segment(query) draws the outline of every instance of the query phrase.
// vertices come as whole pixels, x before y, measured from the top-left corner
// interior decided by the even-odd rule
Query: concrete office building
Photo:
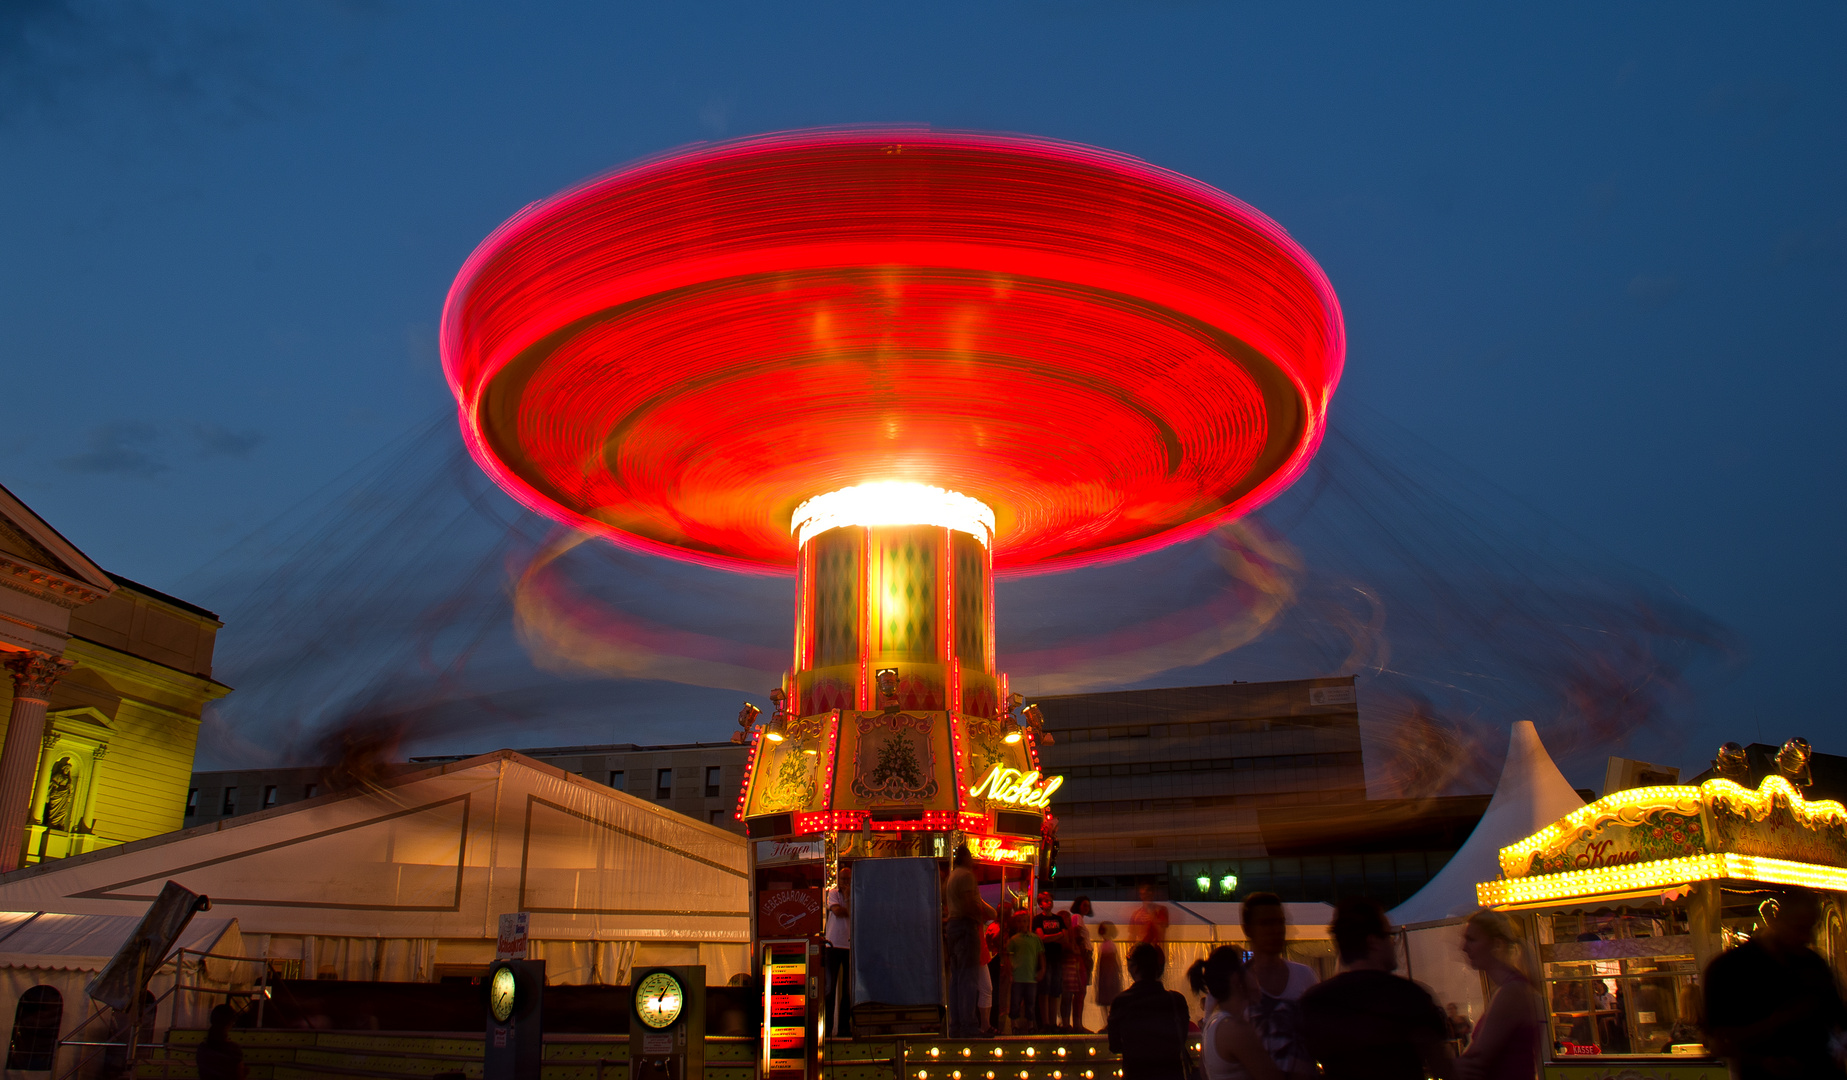
[[[1142,882],[1167,886],[1170,862],[1267,856],[1258,813],[1268,807],[1362,803],[1366,796],[1356,687],[1352,677],[1332,678],[1086,694],[1036,699],[1054,742],[1040,753],[1044,772],[1066,777],[1053,803],[1059,822],[1058,892],[1128,899]]]

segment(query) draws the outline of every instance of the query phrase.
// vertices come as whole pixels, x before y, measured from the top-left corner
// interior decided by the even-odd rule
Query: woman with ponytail
[[[1250,976],[1245,967],[1240,950],[1223,946],[1216,949],[1202,965],[1200,973],[1208,999],[1213,1002],[1204,1018],[1201,1039],[1202,1064],[1206,1080],[1286,1080],[1286,1075],[1269,1054],[1258,1031],[1248,1019],[1248,1010],[1253,998]]]
[[[1497,987],[1474,1029],[1467,1048],[1457,1060],[1461,1080],[1533,1080],[1538,1074],[1542,1034],[1542,1001],[1531,981],[1524,945],[1515,924],[1504,914],[1486,909],[1469,918],[1465,926],[1461,948],[1471,968],[1486,975]]]

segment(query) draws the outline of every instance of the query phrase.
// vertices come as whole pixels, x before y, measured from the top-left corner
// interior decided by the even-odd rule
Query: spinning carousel
[[[1056,777],[1041,774],[1038,750],[1050,738],[995,663],[994,579],[1128,557],[1199,535],[1268,501],[1302,473],[1320,441],[1345,350],[1335,293],[1314,261],[1274,221],[1211,187],[1119,154],[1043,139],[914,129],[849,129],[791,133],[681,150],[621,170],[530,206],[498,229],[469,259],[448,297],[441,340],[444,364],[472,456],[517,500],[567,525],[637,550],[748,573],[793,575],[795,619],[789,666],[767,712],[746,705],[737,738],[753,747],[738,812],[757,850],[758,935],[769,984],[807,986],[804,944],[820,932],[817,894],[855,861],[938,860],[967,843],[986,881],[1031,890],[1055,838]],[[854,921],[917,917],[858,881]]]

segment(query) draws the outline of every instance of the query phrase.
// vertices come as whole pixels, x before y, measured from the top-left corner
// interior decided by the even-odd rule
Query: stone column
[[[41,652],[26,652],[4,661],[14,683],[14,696],[3,749],[0,749],[0,871],[10,871],[21,867],[42,745],[42,739],[51,688],[63,674],[73,666],[73,662]]]

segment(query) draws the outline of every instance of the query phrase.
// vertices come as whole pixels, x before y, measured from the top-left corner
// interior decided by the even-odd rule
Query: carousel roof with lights
[[[811,498],[855,485],[897,481],[940,486],[991,508],[996,570],[1048,569],[1128,555],[1196,535],[1273,497],[1301,472],[1318,444],[1344,357],[1344,329],[1336,297],[1317,264],[1273,221],[1220,191],[1166,170],[1095,148],[1022,137],[911,129],[790,133],[689,149],[637,164],[529,206],[497,230],[468,260],[447,299],[442,358],[475,459],[522,502],[561,521],[638,549],[732,568],[775,572],[794,563],[793,512]]]

